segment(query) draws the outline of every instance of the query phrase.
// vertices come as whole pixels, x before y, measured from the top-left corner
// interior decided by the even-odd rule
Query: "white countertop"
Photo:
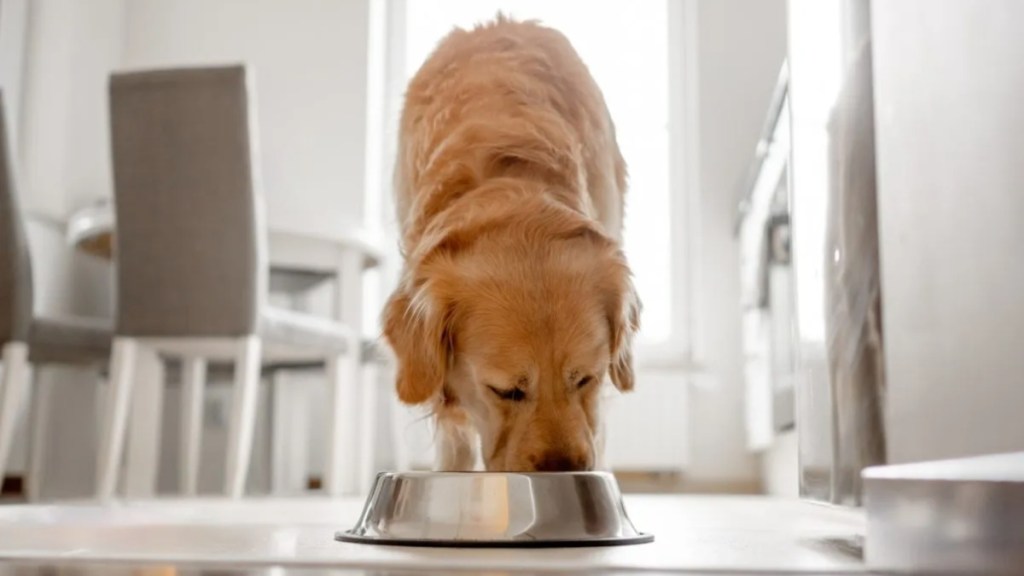
[[[361,499],[253,499],[235,502],[218,499],[164,500],[108,505],[20,505],[0,507],[0,560],[120,562],[246,566],[328,566],[342,568],[460,570],[485,569],[546,572],[612,570],[831,572],[863,571],[862,562],[839,543],[864,534],[864,518],[859,511],[836,509],[797,501],[758,497],[722,496],[636,496],[626,496],[626,508],[638,529],[656,534],[654,544],[601,548],[545,549],[496,549],[404,548],[340,543],[332,539],[335,531],[351,527],[361,510]]]

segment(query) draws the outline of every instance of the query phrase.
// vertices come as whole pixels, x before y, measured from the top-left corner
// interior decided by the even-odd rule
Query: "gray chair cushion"
[[[269,289],[271,293],[285,294],[292,295],[305,293],[336,277],[334,273],[287,268],[271,265],[269,279]]]
[[[256,332],[261,301],[266,290],[265,233],[262,220],[262,197],[258,189],[258,155],[252,133],[252,114],[246,70],[242,66],[121,73],[113,75],[110,82],[111,129],[117,221],[116,239],[118,307],[117,334],[129,336],[239,336]]]
[[[322,358],[327,355],[342,354],[347,351],[352,333],[347,327],[325,318],[273,307],[267,307],[261,312],[259,335],[263,341],[266,360],[271,361],[312,358]]]
[[[304,357],[298,357],[294,355],[290,358],[280,356],[276,357],[264,358],[263,369],[264,374],[270,374],[279,370],[323,370],[324,360],[320,358],[311,358],[307,353]],[[363,340],[361,347],[362,351],[361,358],[363,365],[372,365],[382,366],[393,365],[394,361],[389,349],[385,346],[381,346],[377,340]]]
[[[52,318],[41,317],[33,319],[29,332],[29,360],[34,363],[79,363],[106,362],[111,355],[112,324],[109,320],[80,317],[68,317]]]
[[[112,75],[110,86],[111,116],[117,219],[118,289],[117,334],[141,337],[233,337],[256,333],[262,340],[263,363],[316,361],[348,351],[352,335],[346,327],[323,318],[266,307],[267,273],[258,148],[254,135],[249,76],[242,66],[123,73]],[[277,287],[300,292],[324,280],[326,276],[281,270],[276,276]]]

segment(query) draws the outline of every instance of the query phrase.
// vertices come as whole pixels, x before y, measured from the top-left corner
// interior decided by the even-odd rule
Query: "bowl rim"
[[[353,534],[351,529],[335,532],[335,540],[347,543],[413,547],[466,548],[561,548],[622,546],[652,543],[655,539],[654,534],[639,532],[634,536],[613,537],[609,538],[535,540],[462,540],[440,539],[414,539],[380,538]]]
[[[382,471],[376,475],[375,479],[386,477],[431,478],[451,477],[488,476],[500,477],[519,476],[552,478],[557,477],[605,477],[615,480],[617,486],[617,478],[613,473],[606,471],[578,471],[556,472],[530,472],[508,471],[418,471]]]

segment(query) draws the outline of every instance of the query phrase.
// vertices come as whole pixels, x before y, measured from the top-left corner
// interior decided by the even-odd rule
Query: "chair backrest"
[[[21,215],[16,187],[15,164],[8,132],[3,97],[0,92],[0,345],[13,341],[26,342],[32,315],[32,280],[27,237]]]
[[[118,306],[116,333],[133,336],[234,336],[254,333],[266,285],[265,238],[257,174],[257,157],[247,70],[242,66],[119,73],[110,78],[110,98],[116,210],[116,239]]]

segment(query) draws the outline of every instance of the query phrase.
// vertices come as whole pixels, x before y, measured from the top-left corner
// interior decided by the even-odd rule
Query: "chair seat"
[[[336,277],[334,273],[272,266],[269,272],[269,289],[270,293],[291,294],[299,294],[307,292]]]
[[[33,319],[29,333],[29,360],[34,363],[79,363],[106,362],[110,359],[113,329],[111,321],[106,319],[71,316],[37,317]]]
[[[263,341],[266,360],[285,360],[322,359],[324,355],[347,353],[353,333],[348,327],[325,318],[299,312],[271,307],[263,309],[260,320],[259,335]]]
[[[264,357],[261,366],[261,371],[264,376],[280,370],[300,371],[305,370],[322,370],[324,366],[324,359],[306,355],[291,354],[292,358],[280,357]],[[386,346],[382,347],[377,341],[367,339],[362,341],[362,363],[366,365],[387,366],[394,362],[393,356]],[[213,360],[207,366],[207,383],[230,383],[234,375],[234,366],[232,362],[223,360]],[[167,385],[178,386],[182,381],[181,362],[172,359],[165,364],[164,378]]]
[[[294,351],[291,355],[274,354],[272,351],[269,355],[265,355],[263,365],[264,372],[272,372],[278,370],[321,369],[324,364],[323,358],[313,357],[308,354],[300,354]],[[390,349],[385,346],[381,346],[377,340],[365,339],[361,343],[361,364],[366,365],[374,365],[379,367],[393,365],[394,359]]]

